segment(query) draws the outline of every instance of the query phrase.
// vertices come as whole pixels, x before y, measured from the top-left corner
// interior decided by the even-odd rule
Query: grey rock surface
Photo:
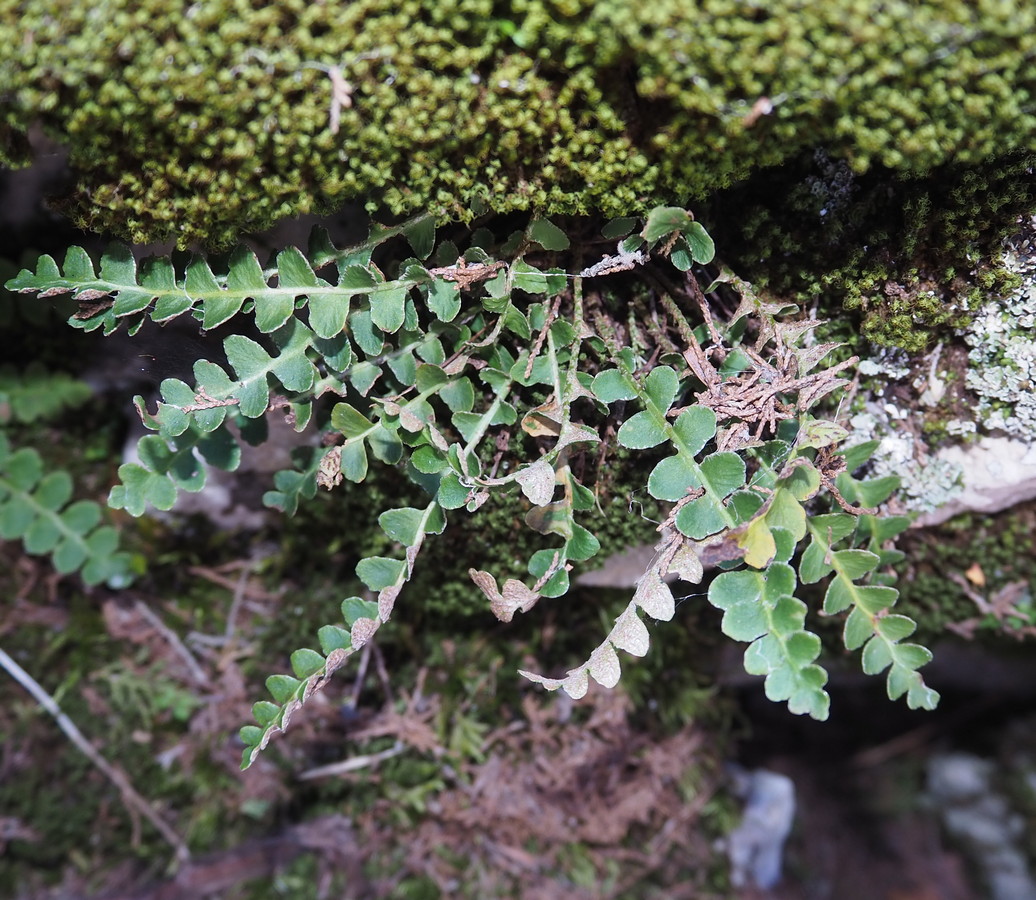
[[[741,822],[727,837],[726,844],[731,866],[731,882],[736,888],[751,885],[767,890],[777,885],[781,877],[783,850],[794,821],[796,804],[794,783],[787,776],[763,769],[735,772],[735,792],[744,797],[745,805]]]
[[[979,871],[991,900],[1031,900],[1036,897],[1036,887],[1022,845],[1026,830],[1026,822],[1011,806],[1006,797],[999,792],[993,762],[965,753],[949,753],[931,758],[928,770],[928,793],[931,801],[940,814],[947,833]]]
[[[1036,446],[1017,439],[1002,437],[983,437],[974,444],[948,447],[936,454],[936,458],[960,467],[963,491],[950,502],[919,518],[914,526],[921,527],[939,524],[963,512],[992,514],[1036,497]]]

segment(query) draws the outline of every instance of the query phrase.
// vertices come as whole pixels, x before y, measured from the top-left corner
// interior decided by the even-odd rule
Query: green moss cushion
[[[909,174],[1032,147],[1036,138],[1036,6],[1026,0],[994,2],[748,2],[668,0],[636,4],[614,0],[361,0],[357,2],[113,0],[92,4],[68,0],[0,0],[0,158],[12,164],[27,160],[27,132],[34,123],[69,149],[78,184],[66,205],[80,224],[140,241],[166,239],[219,245],[288,215],[333,208],[354,197],[398,212],[422,209],[464,218],[485,209],[616,215],[636,212],[661,202],[688,202],[818,146],[861,173],[876,163]]]

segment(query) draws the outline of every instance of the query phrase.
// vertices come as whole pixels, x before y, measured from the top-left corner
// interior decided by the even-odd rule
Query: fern
[[[811,413],[825,396],[844,387],[842,375],[856,360],[822,366],[834,345],[800,345],[813,323],[783,321],[781,305],[765,303],[727,272],[703,291],[697,279],[714,255],[712,240],[687,211],[660,207],[635,231],[634,219],[615,220],[603,229],[616,251],[573,275],[550,265],[570,242],[555,224],[538,219],[505,242],[498,259],[474,244],[463,255],[449,242],[436,243],[431,219],[416,219],[393,231],[375,230],[364,244],[341,252],[317,232],[307,255],[289,247],[265,271],[250,250],[235,250],[223,275],[198,258],[178,274],[169,258],[135,263],[129,249],[110,248],[97,271],[82,251],[70,249],[62,271],[47,257],[9,283],[10,289],[43,294],[70,293],[84,305],[73,324],[106,331],[190,313],[208,328],[251,313],[263,340],[233,334],[224,340],[226,365],[199,359],[192,383],[167,379],[154,413],[136,403],[151,434],[140,442],[140,462],[123,465],[109,504],[138,516],[150,505],[169,509],[178,490],[199,490],[206,478],[199,458],[226,469],[236,468],[239,450],[230,424],[252,443],[263,441],[266,413],[282,408],[300,430],[314,418],[323,431],[323,447],[302,453],[298,469],[278,473],[264,502],[290,514],[322,488],[364,482],[372,465],[396,466],[425,495],[425,505],[383,511],[378,523],[401,552],[362,560],[356,572],[375,600],[344,600],[341,621],[320,629],[317,648],[295,651],[288,674],[267,681],[274,700],[255,705],[256,724],[242,730],[246,767],[307,699],[390,617],[428,536],[442,533],[452,515],[471,514],[500,494],[520,492],[530,507],[524,521],[544,542],[526,561],[527,578],[503,578],[472,565],[470,577],[503,622],[569,590],[571,571],[597,555],[600,541],[580,522],[596,503],[593,485],[581,482],[579,455],[614,441],[629,451],[653,454],[644,488],[669,509],[651,565],[605,639],[584,662],[560,678],[522,673],[547,688],[582,696],[591,678],[609,687],[621,677],[619,650],[640,657],[650,649],[647,617],[666,622],[676,613],[669,576],[699,582],[704,554],[742,569],[718,574],[707,591],[728,636],[748,642],[746,669],[765,676],[767,695],[817,719],[829,714],[819,639],[806,629],[807,606],[795,596],[798,585],[829,577],[825,612],[847,615],[845,638],[872,674],[889,669],[889,695],[929,709],[938,699],[918,674],[928,652],[904,641],[914,623],[889,611],[896,595],[880,572],[894,558],[884,545],[904,523],[877,519],[869,508],[884,500],[892,484],[851,479],[867,448],[840,451],[848,432]],[[619,317],[603,292],[583,293],[616,273],[643,274],[653,287]],[[415,253],[386,274],[371,261],[374,248],[396,233],[407,236]],[[718,289],[740,299],[728,322],[714,322],[705,295]]]
[[[113,527],[102,524],[104,516],[101,505],[89,500],[73,501],[73,481],[69,472],[53,466],[33,448],[13,446],[7,429],[0,431],[0,540],[21,540],[26,552],[35,555],[48,555],[58,573],[67,574],[79,571],[87,584],[106,582],[115,586],[127,584],[132,579],[130,554],[119,550],[119,535]],[[65,373],[50,371],[40,363],[31,363],[23,369],[7,366],[0,370],[0,426],[14,426],[48,419],[81,405],[94,394],[89,386]]]
[[[9,365],[0,368],[0,426],[16,423],[27,423],[50,419],[62,412],[80,405],[90,398],[93,392],[88,385],[65,373],[48,371],[41,363],[32,363],[21,370]]]
[[[131,560],[129,553],[118,550],[118,532],[111,526],[102,524],[102,509],[97,503],[87,500],[72,501],[73,486],[71,476],[64,469],[46,472],[44,461],[36,450],[28,448],[13,449],[6,434],[0,430],[0,540],[22,540],[26,553],[51,556],[55,569],[63,574],[79,571],[87,585],[100,583],[127,584],[130,578]]]
[[[219,327],[246,309],[254,314],[255,325],[263,334],[278,330],[293,316],[297,302],[309,303],[311,327],[318,336],[331,339],[344,329],[351,296],[375,296],[380,324],[401,323],[405,291],[425,276],[416,268],[411,276],[390,283],[369,263],[373,250],[382,242],[398,234],[406,234],[418,251],[430,251],[429,227],[434,225],[429,216],[420,216],[394,229],[377,229],[366,242],[344,251],[334,249],[323,231],[315,231],[309,253],[318,269],[332,263],[340,267],[337,285],[317,277],[307,258],[294,246],[279,253],[275,266],[264,271],[253,251],[241,246],[231,255],[227,274],[217,278],[204,258],[193,258],[179,277],[169,257],[148,257],[139,266],[130,248],[117,243],[107,248],[97,270],[86,251],[75,245],[68,250],[61,269],[50,255],[40,256],[35,273],[24,269],[6,284],[8,290],[50,297],[71,294],[81,307],[69,323],[88,332],[101,328],[106,335],[124,323],[133,334],[148,317],[161,324],[190,312],[197,316],[205,329]]]
[[[330,623],[317,632],[321,651],[305,648],[297,650],[291,656],[292,675],[273,675],[267,681],[267,687],[276,702],[260,701],[253,706],[253,714],[259,725],[243,727],[239,735],[245,746],[242,767],[248,767],[266,746],[271,737],[287,727],[294,712],[367,642],[392,612],[396,597],[412,573],[415,561],[426,535],[441,533],[445,525],[445,517],[437,503],[433,500],[422,510],[410,508],[385,511],[379,520],[384,531],[406,548],[404,561],[374,556],[363,560],[357,567],[357,573],[377,596],[376,603],[352,596],[343,601],[341,609],[344,626]]]
[[[805,583],[836,573],[827,596],[847,594],[851,601],[825,602],[825,614],[842,613],[851,602],[856,606],[846,625],[846,646],[854,650],[868,640],[863,669],[873,675],[892,664],[888,693],[893,700],[907,693],[910,707],[933,708],[938,698],[915,671],[931,658],[925,648],[897,643],[915,627],[907,617],[886,615],[897,595],[891,587],[854,584],[855,580],[894,560],[887,551],[835,550],[817,537],[829,529],[831,542],[850,541],[863,521],[875,547],[906,527],[906,519],[879,520],[847,513],[818,515],[805,509],[823,485],[847,509],[847,497],[876,506],[895,488],[887,479],[858,483],[845,474],[846,460],[832,453],[831,446],[848,435],[839,426],[811,418],[806,411],[823,396],[842,385],[835,376],[847,363],[828,371],[812,372],[834,345],[799,350],[788,340],[802,326],[780,324],[771,317],[778,310],[760,303],[743,284],[744,297],[731,325],[752,310],[763,319],[760,340],[745,358],[757,361],[752,375],[722,379],[687,325],[689,369],[706,390],[698,394],[699,403],[675,412],[670,409],[682,391],[674,369],[656,366],[641,383],[633,375],[630,350],[609,346],[614,367],[598,373],[590,388],[600,402],[638,401],[642,408],[620,426],[616,441],[632,450],[647,450],[666,444],[675,452],[659,461],[648,475],[647,490],[656,499],[675,503],[654,559],[607,638],[584,663],[559,680],[522,673],[551,690],[562,688],[576,699],[586,692],[590,676],[606,687],[616,684],[621,670],[616,649],[640,656],[648,650],[648,635],[638,612],[668,621],[676,609],[665,577],[674,574],[691,583],[700,582],[703,569],[689,548],[704,540],[725,559],[742,558],[747,569],[719,574],[709,586],[708,601],[724,612],[721,629],[733,639],[751,642],[745,654],[746,672],[766,676],[765,689],[770,700],[787,701],[791,712],[826,720],[831,699],[824,689],[828,674],[816,663],[821,647],[819,638],[804,628],[807,608],[795,595],[797,578],[789,560],[809,531],[813,539],[804,556]],[[769,421],[781,439],[762,443],[751,438],[746,425]],[[771,380],[763,389],[747,387],[762,370]],[[864,462],[871,447],[852,451],[853,468]],[[718,415],[737,424],[718,438]],[[832,561],[824,572],[815,560],[820,547]],[[772,341],[773,366],[759,353]],[[722,353],[729,368],[733,354]]]

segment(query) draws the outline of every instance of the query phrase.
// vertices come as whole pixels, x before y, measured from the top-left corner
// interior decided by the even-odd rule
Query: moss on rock
[[[711,230],[728,261],[745,277],[773,291],[807,304],[819,299],[828,310],[839,304],[859,312],[862,336],[876,344],[920,351],[932,342],[933,334],[965,326],[983,300],[1011,289],[1013,278],[1002,262],[1002,241],[1018,230],[1018,218],[1036,209],[1036,154],[1020,152],[994,157],[981,164],[940,166],[924,178],[905,179],[890,169],[878,168],[857,177],[846,162],[818,151],[783,167],[779,173],[764,172],[713,199]],[[740,216],[723,215],[730,207],[740,210]]]
[[[272,5],[240,0],[188,5],[159,0],[91,5],[58,0],[0,4],[0,34],[11,51],[0,60],[0,155],[10,162],[26,161],[25,135],[34,122],[67,147],[79,182],[65,206],[81,225],[141,241],[168,239],[217,245],[285,217],[361,198],[398,212],[429,208],[443,217],[467,217],[483,209],[618,215],[703,196],[819,146],[860,173],[877,163],[907,175],[1032,147],[1036,113],[1029,100],[1036,86],[1036,10],[1029,3],[912,2],[813,4],[789,0],[758,8],[729,0],[671,1],[633,7],[617,0],[417,0],[314,4],[291,0]]]
[[[1036,622],[1032,593],[1036,583],[1036,567],[1030,550],[1032,532],[1036,522],[1036,506],[1030,502],[993,516],[961,515],[933,529],[911,533],[900,543],[906,554],[902,576],[898,582],[901,598],[897,608],[919,622],[919,640],[928,641],[940,638],[951,628],[967,637],[1000,634],[1021,640]],[[986,610],[976,605],[974,595],[986,600]]]

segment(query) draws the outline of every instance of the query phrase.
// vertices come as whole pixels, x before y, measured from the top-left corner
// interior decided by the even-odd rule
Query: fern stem
[[[513,382],[510,378],[497,393],[492,402],[483,414],[474,432],[462,450],[462,458],[472,452],[484,436],[505,398],[510,392]]]

